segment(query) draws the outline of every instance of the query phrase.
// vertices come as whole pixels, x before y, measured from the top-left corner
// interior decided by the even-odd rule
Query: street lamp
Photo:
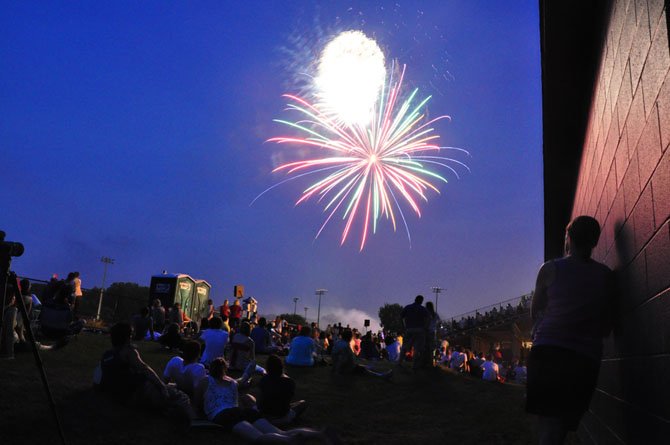
[[[96,320],[100,320],[100,316],[103,297],[103,292],[104,292],[107,270],[107,266],[114,263],[114,259],[107,257],[102,257],[100,262],[104,263],[104,269],[102,283],[100,291],[99,300],[97,311]]]
[[[304,307],[304,310],[305,315],[304,317],[306,323],[307,321],[307,312],[309,308],[310,307]]]
[[[319,298],[318,304],[317,321],[317,327],[321,328],[320,327],[320,314],[321,298],[327,291],[327,289],[317,289],[315,292],[316,296],[317,294]]]
[[[293,299],[294,305],[294,315],[296,315],[297,305],[297,301],[298,303],[299,299],[298,297],[294,297]]]

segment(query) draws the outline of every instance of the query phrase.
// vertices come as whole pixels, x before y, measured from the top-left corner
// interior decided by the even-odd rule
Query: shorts
[[[224,409],[215,416],[212,420],[215,423],[223,427],[227,431],[231,431],[234,426],[239,423],[245,421],[252,423],[261,418],[262,417],[260,413],[253,409],[236,407],[234,408]]]
[[[526,412],[548,417],[554,417],[561,418],[566,429],[572,431],[576,430],[583,415],[588,409],[596,384],[600,366],[600,362],[571,350],[554,346],[538,345],[532,347],[528,359]]]

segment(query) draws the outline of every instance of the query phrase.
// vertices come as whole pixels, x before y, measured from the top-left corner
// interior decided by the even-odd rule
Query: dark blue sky
[[[539,24],[537,1],[504,2],[464,2],[442,0],[426,2],[334,2],[128,2],[3,2],[0,18],[0,139],[2,226],[10,240],[23,241],[27,252],[13,263],[18,274],[45,279],[51,274],[79,270],[87,287],[101,284],[103,254],[116,259],[107,281],[131,281],[148,284],[151,275],[165,269],[209,280],[217,303],[232,293],[233,284],[241,284],[262,302],[261,312],[292,310],[294,295],[303,298],[298,307],[316,307],[315,288],[328,288],[323,312],[343,313],[354,308],[373,315],[383,302],[407,302],[436,284],[446,288],[438,308],[442,315],[452,315],[529,292],[543,257]],[[273,161],[285,148],[264,141],[285,131],[271,120],[284,116],[282,93],[298,91],[300,76],[329,36],[353,28],[376,38],[388,58],[407,64],[406,83],[434,96],[428,107],[430,115],[449,114],[453,120],[437,126],[443,144],[466,148],[472,156],[456,156],[471,168],[429,197],[420,220],[406,211],[412,236],[411,247],[402,228],[395,233],[385,224],[359,254],[356,236],[340,248],[341,224],[332,224],[314,241],[324,214],[315,202],[293,207],[305,183],[295,183],[276,188],[250,206],[254,197],[283,178],[272,174]]]

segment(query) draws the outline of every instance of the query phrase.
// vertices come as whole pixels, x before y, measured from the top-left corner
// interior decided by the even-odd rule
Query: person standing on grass
[[[83,295],[82,288],[82,281],[80,277],[80,272],[73,272],[73,276],[72,283],[73,291],[72,295],[73,301],[73,314],[75,318],[78,318],[82,299]]]
[[[413,355],[413,368],[417,369],[422,366],[422,355],[425,349],[427,329],[429,322],[429,313],[422,304],[424,299],[423,295],[417,295],[413,304],[408,305],[404,307],[401,313],[401,317],[405,328],[405,336],[398,364],[401,365],[407,352],[414,350]]]
[[[435,311],[433,303],[429,301],[426,304],[426,309],[429,315],[429,320],[427,329],[425,353],[423,358],[425,366],[433,366],[433,359],[436,349],[437,327],[441,320],[439,316]]]
[[[616,305],[612,271],[605,265],[593,260],[591,255],[598,242],[600,234],[600,224],[591,216],[578,216],[567,225],[565,236],[565,257],[544,263],[539,271],[531,304],[531,316],[535,322],[533,345],[528,358],[526,411],[538,415],[539,438],[541,444],[562,444],[568,431],[574,431],[588,407],[596,384],[602,355],[603,338],[611,332]]]
[[[242,315],[242,308],[240,304],[240,300],[236,299],[233,304],[230,308],[230,327],[236,331],[239,329]]]

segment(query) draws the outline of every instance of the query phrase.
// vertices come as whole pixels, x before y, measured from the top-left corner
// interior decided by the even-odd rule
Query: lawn
[[[300,420],[299,425],[321,428],[327,426],[335,427],[346,444],[399,444],[430,443],[524,444],[534,442],[531,420],[523,411],[524,388],[514,385],[493,384],[453,374],[440,368],[415,374],[410,371],[397,371],[390,382],[379,379],[361,377],[345,382],[333,382],[328,366],[311,369],[289,369],[288,373],[297,381],[297,397],[308,400],[311,404]],[[114,404],[92,389],[92,372],[104,350],[109,347],[109,337],[102,334],[83,333],[62,350],[42,351],[42,357],[69,444],[164,444],[172,442],[203,443],[240,443],[236,436],[212,430],[181,431],[161,416]],[[13,360],[0,362],[0,444],[45,444],[58,443],[58,435],[32,354],[22,353]],[[171,355],[151,342],[138,344],[143,359],[160,373]]]

